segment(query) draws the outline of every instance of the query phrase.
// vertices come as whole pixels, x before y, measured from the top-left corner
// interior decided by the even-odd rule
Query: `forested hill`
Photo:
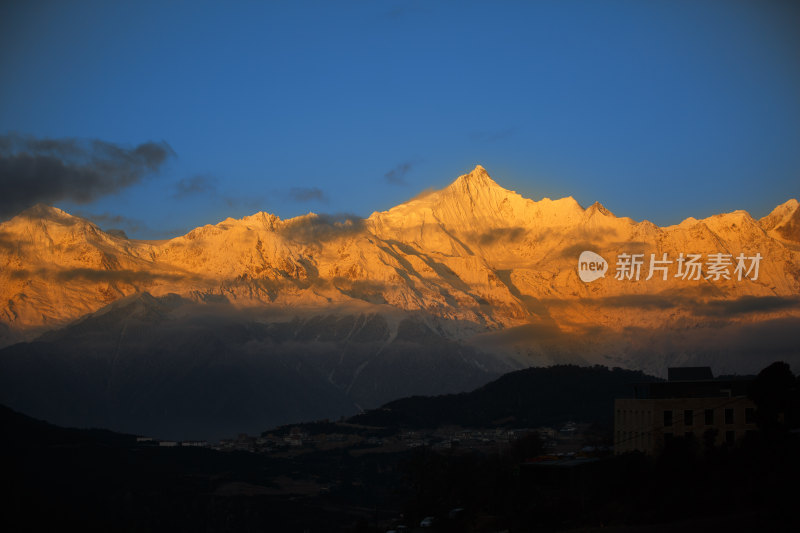
[[[351,422],[365,425],[415,427],[419,428],[455,425],[470,427],[535,427],[568,421],[608,424],[613,423],[613,403],[615,398],[632,397],[634,383],[661,381],[641,372],[601,366],[586,367],[560,365],[543,368],[529,368],[507,374],[471,392],[430,397],[416,396],[390,402],[377,409],[352,417]]]

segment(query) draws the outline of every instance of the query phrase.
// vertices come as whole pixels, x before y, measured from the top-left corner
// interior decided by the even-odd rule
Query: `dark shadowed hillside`
[[[581,367],[570,365],[561,365],[544,368],[529,368],[507,374],[488,384],[471,392],[430,397],[418,396],[393,401],[380,408],[351,418],[356,423],[379,426],[434,427],[449,424],[478,427],[510,426],[515,427],[533,427],[563,422],[569,420],[610,424],[613,419],[613,398],[630,396],[633,383],[659,380],[641,372],[615,368],[611,370],[603,366]]]
[[[212,440],[283,424],[350,415],[397,398],[413,395],[471,390],[514,368],[434,331],[426,322],[407,315],[393,327],[384,315],[366,313],[270,319],[239,311],[228,305],[198,304],[173,295],[157,298],[145,293],[113,304],[62,329],[47,333],[34,342],[17,344],[0,349],[0,403],[61,426],[108,428],[112,430],[180,440]]]
[[[206,448],[188,447],[165,447],[137,444],[135,437],[104,430],[87,430],[62,428],[31,418],[0,405],[0,464],[6,490],[0,518],[0,531],[59,531],[68,523],[74,531],[213,531],[217,532],[320,531],[353,531],[353,525],[364,518],[356,504],[377,501],[384,509],[388,505],[380,499],[389,489],[365,495],[349,487],[322,493],[319,487],[336,485],[335,473],[343,466],[359,473],[359,463],[353,459],[325,455],[303,462],[244,452],[221,452]],[[397,484],[396,476],[386,482]]]

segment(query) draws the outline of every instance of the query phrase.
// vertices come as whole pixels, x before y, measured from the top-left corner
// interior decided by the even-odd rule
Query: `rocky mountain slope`
[[[615,216],[597,202],[585,209],[572,198],[530,200],[501,187],[479,166],[447,187],[362,219],[311,214],[284,220],[265,212],[204,226],[167,241],[137,241],[103,231],[90,221],[39,204],[0,225],[0,347],[4,394],[0,402],[62,424],[94,423],[134,432],[137,420],[160,420],[158,428],[175,427],[176,420],[235,420],[242,427],[286,422],[286,416],[327,417],[375,406],[403,395],[467,391],[513,369],[562,363],[622,366],[662,376],[667,365],[710,364],[717,373],[754,372],[779,358],[800,366],[800,204],[791,199],[759,221],[740,210],[666,227]],[[607,269],[584,282],[579,257],[590,250]]]
[[[60,326],[128,295],[144,292],[157,296],[173,293],[199,301],[225,299],[239,306],[313,309],[364,302],[460,321],[466,329],[453,332],[454,336],[545,321],[567,329],[581,326],[588,306],[592,308],[593,323],[617,328],[688,317],[694,310],[674,305],[666,318],[661,304],[655,317],[643,316],[653,305],[638,306],[635,313],[622,312],[621,298],[645,298],[714,300],[753,297],[793,297],[800,294],[800,207],[795,199],[784,203],[758,222],[743,210],[661,228],[649,222],[616,217],[597,202],[584,210],[573,198],[533,201],[498,186],[480,165],[445,188],[363,219],[336,220],[312,214],[285,220],[266,213],[197,228],[183,236],[160,242],[137,241],[106,233],[91,222],[40,204],[0,225],[0,316],[8,338],[32,338],[30,334]],[[674,277],[680,253],[729,254],[762,255],[757,279],[688,280]],[[588,285],[578,278],[577,259],[581,250],[594,250],[611,263],[607,276]],[[644,253],[645,260],[639,281],[614,279],[614,255]],[[667,281],[658,274],[645,282],[650,253],[673,260]]]
[[[336,419],[408,394],[436,394],[471,389],[514,368],[486,354],[448,339],[409,316],[392,324],[381,314],[330,314],[295,318],[290,321],[271,321],[225,304],[198,305],[175,295],[156,298],[146,294],[127,297],[62,329],[46,333],[33,343],[19,343],[0,350],[0,402],[65,426],[100,427],[177,439],[215,439],[303,420]]]

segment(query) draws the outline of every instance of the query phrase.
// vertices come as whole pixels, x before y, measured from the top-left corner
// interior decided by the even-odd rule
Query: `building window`
[[[693,432],[689,431],[688,431],[684,433],[684,438],[687,440],[692,439],[694,436]]]
[[[749,408],[745,408],[745,423],[750,424],[756,423],[755,422],[755,408],[747,407]]]
[[[716,444],[717,440],[717,436],[720,430],[714,428],[706,429],[703,435],[703,439],[704,445],[708,448],[713,448]]]
[[[689,426],[693,425],[693,410],[684,410],[684,425]]]
[[[705,425],[713,425],[714,423],[714,410],[712,409],[705,409],[704,413],[705,421]]]
[[[724,414],[725,412],[725,424],[733,424],[734,422],[734,409],[732,408],[726,408]]]
[[[672,443],[673,439],[673,434],[670,432],[666,432],[663,434],[664,442],[664,446],[668,446]]]
[[[733,445],[735,441],[735,431],[731,430],[727,431],[726,430],[725,441],[726,439],[726,444]]]
[[[672,426],[672,412],[671,410],[667,410],[663,412],[663,425],[666,426]]]

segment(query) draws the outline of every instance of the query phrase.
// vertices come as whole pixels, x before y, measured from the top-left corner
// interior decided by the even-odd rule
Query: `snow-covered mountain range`
[[[103,231],[92,222],[40,204],[0,225],[0,320],[7,330],[5,343],[66,324],[126,296],[146,292],[154,296],[173,294],[200,301],[224,299],[239,307],[268,307],[293,312],[353,306],[362,309],[364,303],[407,311],[419,311],[462,324],[452,335],[463,339],[468,334],[530,324],[551,324],[567,331],[590,324],[616,328],[691,321],[705,304],[751,297],[795,297],[800,295],[800,205],[792,198],[759,221],[743,210],[665,227],[615,216],[598,203],[584,209],[572,198],[532,201],[501,187],[479,166],[447,187],[363,219],[338,219],[312,214],[285,220],[264,212],[194,229],[186,235],[165,241],[136,241]],[[676,276],[680,254],[701,254],[704,261],[716,253],[731,254],[730,279],[707,279],[705,270],[697,281]],[[592,250],[611,262],[607,276],[591,284],[579,280],[577,260],[581,251]],[[613,258],[625,253],[643,255],[640,279],[616,279]],[[758,278],[735,279],[737,255],[760,256]],[[658,261],[667,253],[668,279],[659,270],[647,281],[651,252]]]
[[[141,337],[168,324],[197,326],[198,317],[220,324],[248,324],[247,341],[269,342],[269,352],[286,354],[285,366],[302,343],[307,363],[349,401],[364,407],[408,393],[450,392],[472,386],[514,368],[563,362],[624,366],[661,374],[669,364],[712,364],[717,372],[754,371],[778,357],[800,364],[800,344],[795,333],[800,325],[800,204],[792,198],[758,221],[742,210],[665,227],[614,215],[598,203],[583,209],[573,198],[529,200],[498,185],[480,165],[442,190],[427,193],[366,219],[310,214],[285,220],[264,212],[194,229],[185,235],[165,241],[136,241],[53,207],[36,205],[0,225],[0,346],[34,340],[104,353],[135,342],[125,335],[125,325],[135,320]],[[590,282],[581,281],[579,256],[589,250],[606,261],[606,275]],[[405,362],[399,345],[424,347]],[[435,345],[442,348],[444,366],[437,370]],[[404,385],[389,384],[401,365]],[[392,352],[392,364],[381,368],[381,357]],[[5,348],[21,357],[25,344]],[[367,323],[372,336],[358,337]],[[252,343],[242,353],[259,352]]]

